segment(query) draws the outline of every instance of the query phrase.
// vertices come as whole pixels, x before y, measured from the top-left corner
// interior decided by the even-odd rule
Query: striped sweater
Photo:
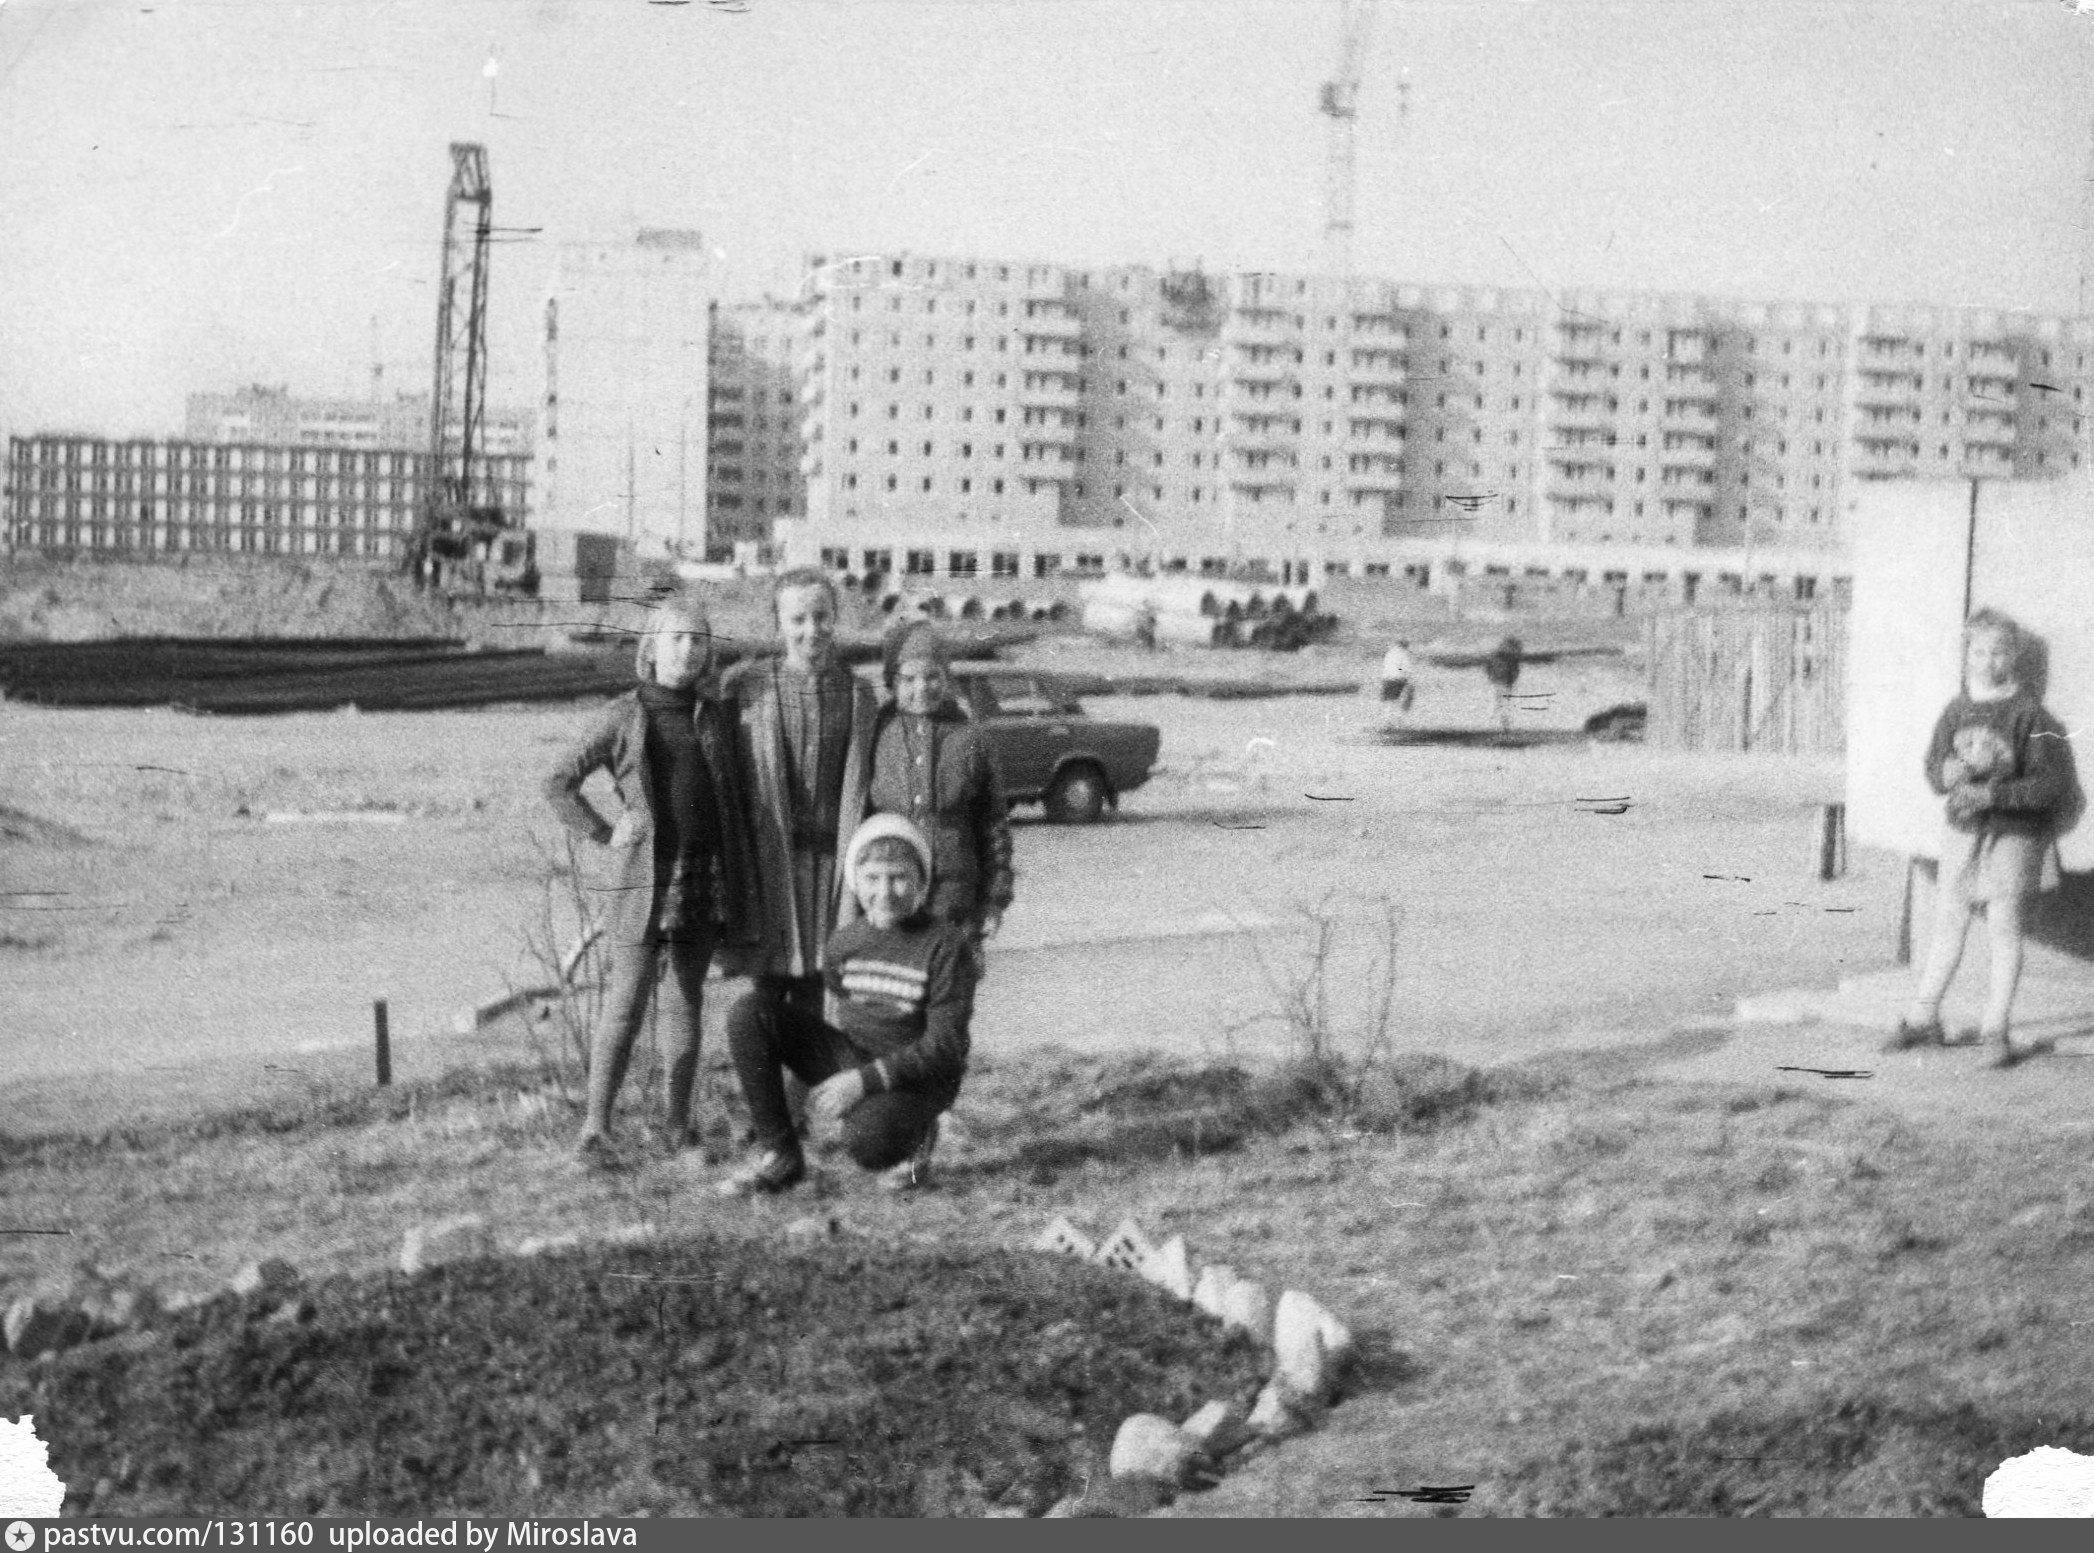
[[[823,959],[835,1026],[872,1059],[862,1067],[868,1094],[892,1089],[920,1092],[958,1086],[967,1064],[973,981],[968,940],[964,930],[919,914],[905,924],[882,931],[861,918],[841,926],[830,937]]]

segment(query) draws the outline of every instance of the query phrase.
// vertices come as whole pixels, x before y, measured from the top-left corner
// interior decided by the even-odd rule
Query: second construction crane
[[[1318,109],[1328,121],[1324,209],[1324,265],[1330,275],[1351,277],[1354,224],[1355,136],[1358,94],[1372,12],[1371,0],[1340,0],[1340,44],[1336,71],[1321,87]]]
[[[428,477],[408,559],[420,581],[431,584],[465,583],[484,588],[489,552],[508,519],[500,504],[479,500],[487,368],[486,322],[491,238],[491,191],[485,147],[476,143],[451,143],[452,176],[446,199],[437,313]],[[459,231],[461,210],[470,212],[470,236]]]

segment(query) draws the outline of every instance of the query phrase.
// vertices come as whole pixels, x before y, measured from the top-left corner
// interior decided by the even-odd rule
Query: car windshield
[[[980,683],[983,694],[984,710],[987,715],[1020,716],[1048,716],[1065,714],[1075,710],[1068,698],[1050,694],[1047,688],[1031,677],[998,675],[984,678]]]

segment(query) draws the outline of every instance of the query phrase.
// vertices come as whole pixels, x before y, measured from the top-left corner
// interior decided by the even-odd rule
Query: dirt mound
[[[1123,1416],[1148,1409],[1180,1417],[1213,1396],[1249,1397],[1260,1377],[1253,1350],[1136,1279],[1036,1253],[914,1250],[846,1242],[794,1253],[753,1241],[705,1239],[660,1248],[459,1264],[419,1279],[337,1280],[318,1287],[300,1321],[229,1301],[188,1313],[142,1350],[104,1344],[34,1368],[0,1372],[0,1413],[35,1413],[73,1514],[462,1515],[905,1515],[983,1512],[993,1503],[1039,1511],[1095,1474]]]
[[[1515,1499],[1518,1512],[1547,1517],[1804,1515],[1836,1516],[1980,1516],[1983,1482],[2003,1461],[2043,1445],[2094,1451],[2094,1417],[2038,1420],[2025,1415],[1994,1415],[1971,1405],[1925,1408],[1850,1398],[1808,1411],[1774,1415],[1726,1414],[1702,1422],[1648,1426],[1603,1443],[1575,1445],[1560,1458],[1531,1466]]]

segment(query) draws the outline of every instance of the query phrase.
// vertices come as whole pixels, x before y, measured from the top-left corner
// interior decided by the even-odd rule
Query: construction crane
[[[485,586],[487,559],[495,538],[506,525],[501,504],[477,499],[487,367],[486,324],[491,236],[491,192],[485,147],[476,143],[451,143],[452,177],[446,198],[437,314],[428,475],[407,561],[423,584]],[[471,207],[472,233],[468,244],[459,232],[461,207]],[[466,284],[462,306],[458,294],[461,280]]]
[[[1321,87],[1318,109],[1328,121],[1324,211],[1325,268],[1334,276],[1349,278],[1352,274],[1352,254],[1355,171],[1355,128],[1358,96],[1368,33],[1372,22],[1372,0],[1340,0],[1340,43],[1336,71]]]

